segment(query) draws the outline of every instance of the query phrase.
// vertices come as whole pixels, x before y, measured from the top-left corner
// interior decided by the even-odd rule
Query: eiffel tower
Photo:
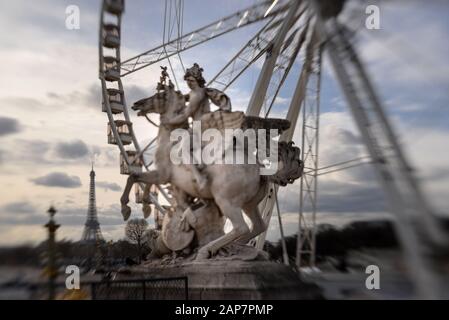
[[[90,173],[90,180],[89,199],[87,215],[87,220],[86,220],[84,229],[81,241],[86,242],[95,242],[95,243],[104,241],[101,231],[97,216],[96,200],[95,191],[95,172],[93,168],[93,163],[92,165],[92,169]]]

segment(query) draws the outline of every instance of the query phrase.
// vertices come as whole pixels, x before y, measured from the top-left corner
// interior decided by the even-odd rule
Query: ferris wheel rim
[[[121,158],[125,161],[128,168],[137,161],[142,162],[142,166],[148,171],[151,164],[146,164],[142,153],[157,139],[153,139],[143,150],[140,146],[134,131],[131,119],[128,111],[124,87],[120,75],[113,81],[109,81],[104,73],[111,69],[105,69],[105,60],[115,61],[114,69],[120,65],[121,57],[121,31],[122,15],[125,8],[124,1],[113,1],[103,0],[101,7],[99,33],[99,78],[101,82],[102,90],[102,98],[103,110],[107,114],[108,120],[108,125],[110,128],[114,143],[118,146]],[[107,90],[115,90],[120,93],[122,112],[124,118],[124,122],[128,124],[128,134],[132,140],[130,144],[134,146],[136,154],[135,160],[131,161],[128,155],[128,151],[133,151],[125,149],[125,145],[119,132],[116,123],[123,120],[115,120],[111,106],[110,97]],[[115,25],[117,31],[118,45],[113,48],[107,47],[104,42],[105,20],[105,15],[110,15],[115,16],[117,22]],[[156,198],[151,194],[149,194],[150,202],[155,205],[160,212],[164,213],[165,209],[161,206]],[[105,56],[105,48],[111,49],[115,51],[115,56]],[[171,200],[165,192],[163,192],[161,186],[157,187],[170,204]],[[116,87],[108,88],[108,82],[116,82]],[[115,10],[111,10],[110,4],[118,6]],[[139,183],[141,189],[144,190],[144,185]]]

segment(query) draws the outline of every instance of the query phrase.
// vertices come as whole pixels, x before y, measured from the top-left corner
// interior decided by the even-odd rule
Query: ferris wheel
[[[264,60],[247,109],[246,115],[268,117],[296,61],[301,63],[301,69],[285,118],[291,122],[291,128],[280,137],[284,140],[291,140],[298,123],[301,128],[301,149],[305,170],[300,182],[300,200],[296,263],[297,268],[315,265],[315,220],[318,208],[317,198],[318,178],[325,171],[330,172],[366,163],[366,159],[354,159],[323,168],[319,168],[319,126],[322,53],[327,53],[336,78],[369,154],[369,161],[377,171],[380,183],[390,204],[390,210],[396,221],[396,230],[407,260],[411,275],[419,292],[428,298],[435,294],[431,289],[436,277],[424,256],[429,248],[428,243],[446,243],[446,237],[442,232],[423,195],[398,142],[391,124],[351,41],[347,28],[336,19],[343,8],[345,0],[291,0],[261,1],[252,6],[229,15],[191,32],[184,33],[182,25],[184,2],[180,0],[165,0],[164,34],[162,44],[133,57],[125,59],[121,57],[121,28],[125,5],[124,0],[104,0],[102,4],[99,33],[99,76],[101,81],[103,101],[102,109],[108,116],[108,143],[118,146],[120,154],[120,173],[125,175],[149,169],[152,163],[142,155],[156,143],[156,137],[143,147],[139,145],[127,107],[122,79],[126,76],[163,61],[169,65],[175,85],[179,87],[172,66],[172,60],[177,58],[183,68],[181,53],[215,38],[249,25],[260,24],[260,28],[209,82],[208,86],[225,91],[257,61]],[[279,189],[274,184],[260,206],[266,224],[270,223],[274,208],[276,208],[282,241],[284,237],[277,194]],[[149,202],[162,214],[166,211],[158,200],[158,193],[172,204],[170,193],[161,185],[151,192],[148,199],[142,199],[143,185],[136,185],[136,203]],[[264,234],[258,237],[254,245],[261,249],[266,238]],[[289,263],[284,240],[284,263]]]

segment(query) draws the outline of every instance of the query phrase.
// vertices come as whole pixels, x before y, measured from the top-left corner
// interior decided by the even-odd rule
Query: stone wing
[[[284,119],[268,118],[264,118],[252,116],[246,116],[243,124],[241,128],[245,130],[248,129],[252,129],[256,130],[261,129],[266,129],[268,133],[270,129],[278,129],[279,133],[280,134],[286,130],[290,129],[290,121]]]
[[[213,128],[217,129],[221,131],[225,129],[238,129],[242,128],[245,118],[244,112],[232,112],[216,111],[214,112],[204,114],[201,118],[201,127],[202,131],[208,129]]]
[[[201,125],[202,131],[212,128],[217,129],[221,131],[225,129],[240,129],[244,130],[248,129],[252,129],[256,130],[261,129],[266,129],[268,134],[270,129],[278,129],[279,134],[290,128],[290,122],[284,119],[266,118],[251,116],[246,116],[243,112],[237,111],[233,112],[219,111],[204,114],[201,118]]]

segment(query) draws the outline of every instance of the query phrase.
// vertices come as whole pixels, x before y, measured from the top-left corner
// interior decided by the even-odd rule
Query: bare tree
[[[141,256],[143,241],[143,236],[148,226],[148,222],[144,219],[140,219],[136,218],[128,221],[128,222],[125,229],[125,234],[128,241],[137,245],[138,255],[138,263],[142,262],[141,261]]]

